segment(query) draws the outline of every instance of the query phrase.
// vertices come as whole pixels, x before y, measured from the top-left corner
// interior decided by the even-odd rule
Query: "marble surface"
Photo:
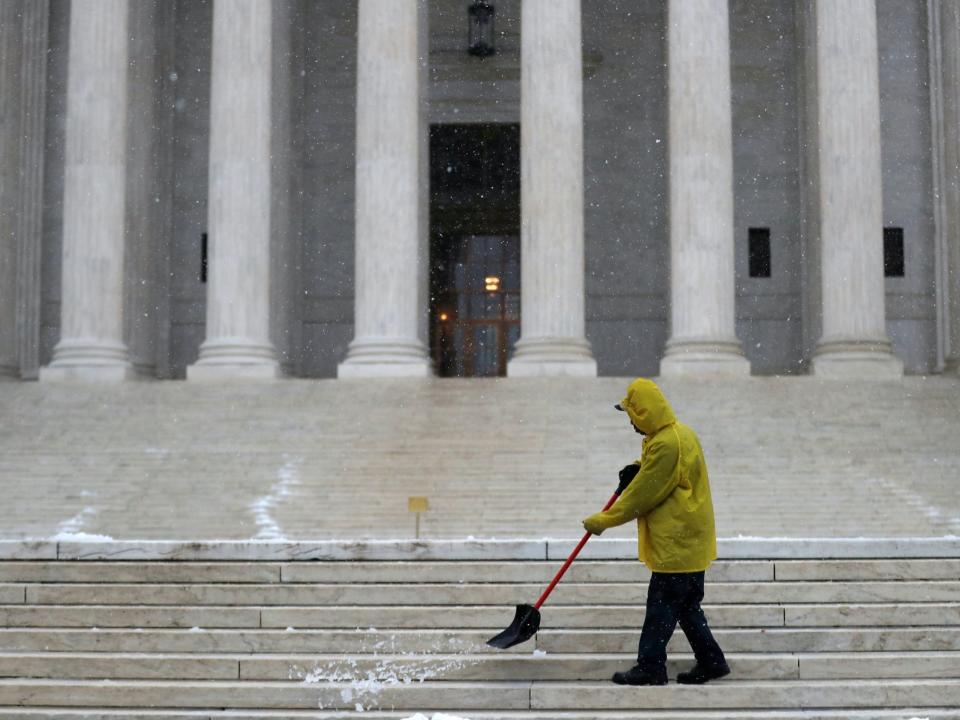
[[[542,552],[536,560],[384,561],[42,560],[0,562],[0,678],[0,715],[10,703],[21,709],[62,705],[83,718],[81,708],[154,708],[224,708],[268,710],[346,712],[353,718],[384,708],[444,708],[464,716],[510,717],[537,708],[543,717],[555,708],[567,714],[670,709],[688,720],[721,709],[770,714],[819,707],[845,707],[849,720],[863,707],[879,712],[908,705],[925,710],[911,717],[947,717],[935,709],[950,706],[960,694],[960,603],[932,599],[958,596],[958,580],[945,581],[933,560],[725,560],[708,577],[704,610],[734,672],[730,678],[695,689],[672,684],[650,691],[611,687],[608,675],[631,664],[642,619],[646,572],[635,560],[582,562],[556,590],[543,612],[540,632],[531,641],[502,653],[484,642],[513,617],[513,603],[528,601],[542,588],[542,576],[523,577],[522,567],[542,572],[557,565]],[[668,669],[672,676],[694,663],[691,650],[679,631],[670,641]],[[779,564],[815,579],[795,580],[776,576]],[[903,563],[917,562],[900,580],[887,579]],[[314,571],[313,577],[296,576],[295,570]]]
[[[722,538],[718,539],[718,556],[722,559],[760,559],[829,558],[929,558],[933,557],[952,558],[960,557],[960,538],[948,537],[906,538]],[[579,556],[585,559],[629,559],[637,556],[637,544],[635,540],[607,539],[601,537],[591,539]],[[550,559],[565,559],[577,544],[574,540],[549,540],[547,551]]]
[[[0,558],[7,560],[57,560],[57,543],[50,541],[8,540],[0,540]]]
[[[521,335],[506,371],[512,378],[551,375],[597,376],[597,365],[585,336],[584,178],[583,84],[580,0],[557,3],[546,0],[532,0],[522,3],[520,122],[521,206],[521,274],[524,282],[521,297]]]
[[[639,456],[639,438],[612,405],[623,397],[629,378],[481,378],[477,380],[287,381],[266,386],[243,384],[141,383],[102,387],[35,383],[0,383],[0,484],[8,495],[0,511],[0,538],[60,538],[62,556],[71,541],[103,535],[118,541],[285,541],[293,544],[335,540],[414,539],[415,520],[407,508],[408,496],[428,496],[431,509],[420,517],[423,540],[467,538],[580,538],[582,519],[608,499],[620,467]],[[659,380],[679,417],[698,432],[708,462],[718,534],[750,549],[749,538],[911,538],[960,536],[960,443],[960,379],[908,377],[895,382],[835,382],[810,378],[753,378],[720,383],[673,378]],[[636,531],[629,523],[587,543],[587,558],[608,540],[621,540],[623,557],[632,557]],[[767,541],[760,557],[779,552],[780,541]],[[912,552],[897,546],[870,554]],[[736,546],[721,544],[721,555]]]
[[[432,374],[431,361],[427,354],[424,311],[427,291],[427,255],[426,198],[422,189],[428,169],[423,165],[426,154],[425,80],[423,58],[425,7],[416,0],[395,0],[389,13],[373,0],[360,0],[357,11],[356,161],[354,337],[336,373],[342,378],[426,377]]]
[[[206,561],[340,561],[345,560],[390,561],[551,560],[566,560],[578,541],[561,539],[384,540],[363,541],[230,541],[190,542],[135,540],[113,541],[103,540],[50,542],[42,541],[0,541],[0,560],[47,559],[94,561],[99,560]],[[814,558],[886,559],[895,558],[944,558],[952,562],[944,568],[954,567],[956,558],[960,557],[960,538],[946,537],[923,538],[718,538],[719,561],[749,559],[764,561]],[[577,557],[583,560],[630,560],[636,558],[636,540],[593,537]],[[896,565],[888,565],[886,573],[894,572]]]
[[[275,229],[271,209],[271,124],[280,109],[272,94],[272,70],[273,4],[247,0],[239,0],[214,6],[211,70],[209,168],[209,277],[207,292],[205,336],[196,363],[187,368],[187,379],[204,381],[240,378],[251,380],[270,380],[279,377],[279,365],[271,337],[271,278],[270,245]]]
[[[127,130],[126,126],[129,6],[125,0],[79,0],[70,17],[69,65],[64,169],[61,331],[50,365],[40,370],[40,380],[89,380],[118,381],[134,377],[124,336],[125,180]]]
[[[311,542],[253,541],[188,542],[156,541],[114,541],[58,542],[58,558],[81,560],[113,559],[134,560],[356,560],[428,560],[432,559],[483,560],[499,559],[528,560],[544,559],[546,555],[546,542],[533,540],[420,540],[321,541]]]
[[[818,170],[820,215],[822,332],[812,364],[814,374],[830,377],[897,377],[903,373],[902,363],[892,355],[885,321],[885,280],[883,272],[883,204],[877,12],[875,0],[838,3],[831,0],[818,0],[816,7],[816,59]]]
[[[668,8],[669,181],[670,201],[670,336],[660,366],[662,375],[749,375],[750,366],[735,335],[734,200],[729,11],[727,0],[708,2],[670,1]]]
[[[423,581],[413,584],[340,583],[272,584],[172,583],[160,587],[106,582],[32,585],[26,588],[26,603],[42,605],[101,604],[105,605],[264,606],[413,606],[427,601],[434,606],[463,606],[514,605],[529,602],[540,595],[544,583],[430,583]],[[715,583],[710,585],[706,601],[713,604],[862,603],[950,603],[960,597],[960,582],[851,582],[837,583],[827,582]],[[645,585],[620,581],[615,583],[561,583],[550,595],[550,606],[587,606],[600,602],[619,605],[642,604],[645,600]],[[24,603],[24,585],[0,585],[0,601]]]
[[[858,708],[867,707],[916,707],[954,705],[960,703],[960,680],[901,680],[858,682],[846,681],[811,681],[802,685],[786,682],[740,683],[735,687],[718,683],[699,686],[670,685],[642,695],[643,707],[653,709],[669,709],[679,707],[694,709],[715,709],[751,707],[769,708],[805,706]],[[559,686],[534,683],[531,692],[531,707],[543,709],[554,708],[635,709],[640,697],[635,689],[627,687],[611,688],[609,683],[593,685]]]

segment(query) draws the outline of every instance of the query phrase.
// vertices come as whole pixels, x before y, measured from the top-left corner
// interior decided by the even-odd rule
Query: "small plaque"
[[[412,496],[408,498],[408,511],[418,513],[425,512],[429,509],[427,497],[417,496]]]

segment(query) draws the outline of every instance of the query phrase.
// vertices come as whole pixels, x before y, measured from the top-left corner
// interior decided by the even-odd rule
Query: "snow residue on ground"
[[[403,719],[406,720],[469,720],[458,716],[449,715],[440,713],[437,713],[429,717],[418,712],[416,715]]]
[[[475,651],[473,645],[462,640],[448,639],[442,649],[438,643],[423,652],[397,652],[394,638],[376,642],[368,650],[373,656],[368,659],[349,657],[317,663],[308,669],[293,667],[290,673],[291,679],[300,679],[304,684],[327,683],[342,683],[346,685],[340,690],[340,702],[345,706],[353,704],[357,712],[379,709],[379,695],[385,688],[423,682],[433,679],[444,678],[452,671],[457,670],[477,662],[462,656]],[[434,715],[433,720],[461,720],[448,715]],[[378,655],[382,650],[389,654]]]
[[[921,495],[889,479],[877,477],[872,478],[870,482],[879,485],[889,492],[902,504],[913,508],[916,512],[925,516],[935,525],[945,525],[952,531],[960,530],[960,516],[954,517],[944,517],[942,508],[931,504]]]
[[[65,533],[61,532],[49,539],[60,542],[114,542],[114,537],[100,534],[93,534],[81,532],[75,533]]]
[[[88,506],[84,508],[74,516],[60,523],[55,535],[49,538],[54,541],[65,542],[77,541],[82,542],[108,542],[113,540],[111,536],[87,533],[80,531],[88,519],[96,515],[98,511],[95,507]],[[84,491],[80,494],[85,497],[96,494],[89,491]]]
[[[255,539],[278,540],[284,540],[283,531],[272,515],[273,509],[284,499],[292,494],[292,489],[300,483],[299,468],[303,458],[290,458],[284,454],[285,463],[277,470],[278,481],[272,485],[270,493],[259,498],[249,505],[258,529]]]

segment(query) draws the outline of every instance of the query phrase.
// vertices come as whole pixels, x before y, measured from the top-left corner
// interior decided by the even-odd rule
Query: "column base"
[[[272,381],[281,377],[279,364],[273,345],[250,341],[226,339],[203,342],[200,350],[200,354],[196,363],[187,367],[187,381],[211,382],[239,380],[244,381]]]
[[[735,341],[724,342],[680,341],[670,340],[667,344],[665,356],[661,359],[660,376],[721,376],[749,377],[751,368],[748,360],[744,357],[739,343]]]
[[[426,378],[434,375],[432,362],[427,354],[424,344],[418,341],[370,339],[358,339],[351,342],[346,359],[338,365],[337,376],[342,379],[359,378]]]
[[[572,376],[577,377],[597,377],[597,364],[592,355],[589,343],[585,339],[565,338],[548,338],[518,340],[513,357],[508,361],[507,370],[508,377]]]
[[[137,379],[137,374],[129,360],[126,345],[109,341],[89,340],[61,340],[54,349],[53,359],[50,365],[40,368],[38,377],[41,382],[59,382],[68,381],[113,383]]]
[[[15,381],[20,379],[19,367],[12,365],[0,365],[0,382],[5,381]]]
[[[863,379],[873,380],[898,379],[903,377],[903,362],[891,353],[889,342],[842,342],[822,342],[816,350],[812,359],[812,374],[819,377],[850,380]]]
[[[945,361],[943,373],[950,375],[960,375],[960,358],[947,358]]]

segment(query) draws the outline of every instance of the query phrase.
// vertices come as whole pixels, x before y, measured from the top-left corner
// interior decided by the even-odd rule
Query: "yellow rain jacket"
[[[608,511],[591,515],[584,523],[590,528],[608,529],[636,519],[638,524],[639,557],[652,571],[670,573],[703,571],[717,558],[715,524],[707,470],[700,443],[694,431],[677,420],[667,400],[654,382],[640,378],[631,383],[626,396],[621,403],[634,425],[645,434],[640,469],[628,487]]]

